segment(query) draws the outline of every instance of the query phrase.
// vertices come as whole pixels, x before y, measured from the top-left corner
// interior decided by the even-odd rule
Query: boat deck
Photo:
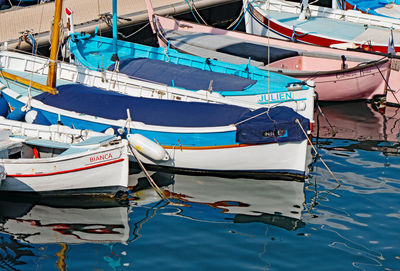
[[[299,20],[300,8],[300,4],[284,1],[275,0],[268,4],[268,1],[260,0],[252,4],[265,12],[266,16],[274,19],[274,22],[283,27],[290,29],[292,33],[285,32],[285,35],[290,35],[294,32],[297,34],[310,34],[309,39],[314,36],[318,36],[322,38],[350,43],[364,44],[368,45],[372,40],[375,45],[383,46],[387,46],[391,32],[393,28],[393,37],[396,45],[400,40],[400,26],[397,20],[388,18],[379,17],[368,15],[364,15],[360,12],[351,10],[345,11],[337,10],[309,5],[311,17],[305,20]],[[271,28],[277,28],[278,26],[274,26]]]
[[[391,32],[384,28],[372,26],[369,26],[367,30],[363,25],[351,22],[341,21],[313,16],[307,20],[299,21],[297,16],[291,13],[270,11],[271,17],[276,19],[281,22],[295,28],[296,31],[307,33],[317,33],[324,36],[330,36],[339,39],[363,43],[366,42],[372,38],[375,40],[379,37],[379,43],[387,43]],[[400,39],[400,34],[398,31],[394,31],[395,40]]]

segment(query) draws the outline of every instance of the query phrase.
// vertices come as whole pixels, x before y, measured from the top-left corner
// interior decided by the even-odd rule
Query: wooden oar
[[[9,79],[22,84],[27,85],[25,86],[30,86],[36,89],[53,94],[53,95],[58,94],[58,90],[55,89],[55,88],[44,85],[27,79],[7,72],[3,71],[0,70],[0,76],[5,77],[3,78]]]

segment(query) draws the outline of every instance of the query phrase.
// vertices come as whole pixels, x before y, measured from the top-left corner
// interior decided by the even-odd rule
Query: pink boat
[[[153,32],[157,34],[159,45],[164,47],[169,46],[182,52],[238,64],[250,65],[297,78],[301,80],[315,80],[319,101],[347,101],[365,99],[370,100],[376,97],[387,97],[387,103],[399,105],[400,95],[400,73],[390,68],[397,65],[399,60],[390,58],[386,55],[336,49],[292,42],[233,31],[226,30],[161,16],[154,14],[150,0],[146,0],[150,20]]]

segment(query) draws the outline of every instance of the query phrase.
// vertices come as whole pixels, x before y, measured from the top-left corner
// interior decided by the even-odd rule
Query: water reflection
[[[320,105],[322,111],[326,118],[317,111],[314,116],[317,121],[317,125],[320,129],[314,129],[313,134],[314,137],[326,138],[349,139],[359,141],[365,141],[369,140],[397,142],[399,138],[400,120],[400,108],[394,107],[386,107],[383,113],[374,109],[371,104],[363,102],[348,102],[346,103],[325,103]],[[335,133],[332,133],[332,126],[334,127]]]
[[[85,264],[90,261],[103,268],[106,268],[115,263],[112,259],[112,245],[116,243],[126,243],[130,236],[128,220],[129,204],[125,202],[106,198],[76,197],[70,198],[43,198],[37,197],[28,199],[17,195],[10,197],[2,196],[0,202],[0,269],[9,270],[31,270],[35,269],[54,270],[56,266],[58,270],[67,270],[67,261],[72,266],[76,261]],[[104,260],[100,262],[96,259],[99,255],[103,255]],[[97,253],[87,253],[89,246]]]
[[[195,176],[177,175],[158,172],[152,175],[153,180],[160,186],[162,186],[165,193],[171,202],[168,206],[168,212],[163,211],[163,215],[169,215],[182,217],[187,219],[217,223],[247,223],[258,222],[276,226],[290,230],[294,230],[305,225],[301,219],[305,199],[304,190],[304,182],[292,181],[265,180],[243,179],[233,179],[202,176]],[[139,178],[138,186],[142,186],[148,182],[145,178]]]
[[[317,128],[313,130],[314,141],[320,146],[337,150],[352,151],[357,150],[374,151],[378,151],[388,156],[399,156],[400,108],[392,107],[386,107],[383,113],[374,109],[371,104],[363,102],[349,102],[347,103],[326,103],[321,105],[322,115],[316,110],[315,117],[317,121]],[[342,139],[354,141],[350,142],[342,141],[344,145],[337,144],[337,139]]]
[[[23,201],[18,199],[6,199],[2,198],[0,201],[1,232],[13,235],[16,239],[26,243],[34,244],[65,243],[71,244],[100,242],[105,243],[122,242],[127,241],[129,236],[128,215],[128,206],[112,199],[91,200],[91,201],[74,198],[56,199],[44,199],[45,202],[41,202]]]
[[[136,247],[148,242],[154,234],[145,234],[157,224],[172,220],[177,222],[181,219],[211,223],[209,227],[215,223],[243,224],[254,223],[269,225],[292,232],[305,226],[302,217],[305,199],[304,188],[305,183],[296,181],[255,180],[249,179],[231,179],[200,176],[188,176],[157,172],[150,175],[167,196],[169,200],[162,200],[150,186],[142,173],[131,176],[131,192],[127,201],[118,201],[110,199],[44,198],[33,200],[17,198],[0,198],[0,269],[11,270],[29,270],[36,266],[36,268],[65,270],[77,267],[85,269],[117,270],[131,266],[135,259],[130,251]],[[88,250],[94,252],[88,254]]]

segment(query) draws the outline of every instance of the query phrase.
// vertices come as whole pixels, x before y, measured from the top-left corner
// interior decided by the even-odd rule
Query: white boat
[[[48,126],[23,123],[2,118],[0,122],[0,166],[1,175],[0,192],[17,192],[36,193],[46,195],[64,194],[79,195],[89,194],[98,195],[113,195],[121,190],[126,190],[128,185],[128,178],[129,160],[126,140],[120,140],[113,136],[103,134],[89,137],[90,132],[81,131],[58,125]]]
[[[310,121],[289,108],[280,106],[269,109],[263,108],[254,111],[236,106],[198,103],[184,103],[176,101],[165,101],[154,99],[141,99],[91,88],[80,85],[68,85],[59,87],[60,94],[48,96],[35,90],[33,98],[29,101],[27,89],[14,81],[7,81],[10,87],[3,88],[2,98],[14,108],[19,108],[30,102],[31,110],[27,113],[35,112],[48,123],[57,123],[58,118],[65,126],[102,131],[110,130],[113,134],[122,131],[137,151],[139,159],[151,169],[165,169],[182,172],[232,176],[243,176],[261,178],[286,178],[295,176],[305,178],[307,143],[307,132],[310,128]],[[106,109],[98,103],[100,94],[107,105]],[[131,119],[126,110],[133,112]],[[46,98],[41,102],[40,97]]]

